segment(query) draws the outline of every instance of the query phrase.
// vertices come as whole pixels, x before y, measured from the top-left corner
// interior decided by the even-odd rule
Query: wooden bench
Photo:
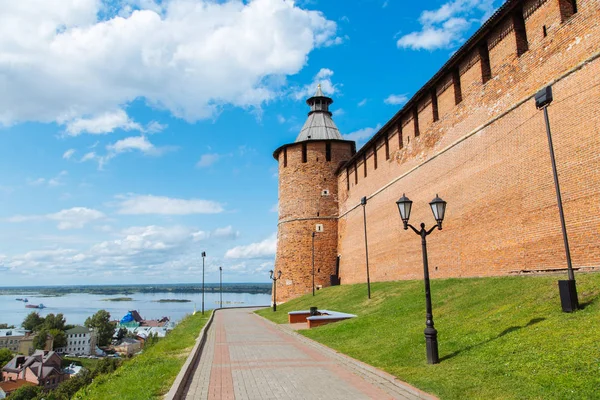
[[[327,310],[317,310],[318,315],[311,315],[309,310],[302,310],[300,311],[296,311],[288,312],[288,320],[290,324],[294,323],[298,323],[307,322],[309,328],[311,328],[347,319],[356,317],[356,315],[333,311]]]

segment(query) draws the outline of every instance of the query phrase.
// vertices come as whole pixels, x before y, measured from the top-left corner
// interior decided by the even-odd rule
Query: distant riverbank
[[[40,300],[33,300],[37,296],[43,295],[34,288],[10,288],[10,293],[0,294],[0,323],[11,325],[20,326],[26,316],[33,311],[37,312],[43,317],[51,313],[55,314],[62,313],[65,317],[68,324],[83,324],[86,319],[101,309],[107,310],[111,315],[111,319],[120,320],[131,310],[137,310],[144,319],[159,319],[166,316],[174,322],[179,321],[186,315],[202,309],[203,296],[201,292],[177,293],[170,291],[144,293],[140,291],[126,296],[120,293],[113,297],[104,293],[100,294],[90,293],[71,292],[58,296],[43,298],[45,308],[32,310],[24,307],[24,303],[15,299],[27,297],[32,304],[38,304]],[[227,292],[224,290],[222,295],[224,306],[266,306],[270,304],[270,293]],[[208,310],[219,307],[221,293],[207,290],[204,296],[204,309]],[[55,290],[73,290],[73,286],[65,288],[51,288]],[[16,290],[26,290],[25,294]],[[101,291],[100,286],[93,289]],[[143,288],[148,289],[147,285]]]
[[[137,293],[202,293],[203,289],[201,284],[196,283],[194,284],[164,284],[142,285],[84,285],[62,286],[42,286],[20,287],[0,287],[0,295],[25,295],[58,296],[76,293],[82,293],[104,295],[121,295],[128,296]],[[222,293],[271,294],[271,283],[224,283],[222,286]],[[204,286],[204,293],[220,293],[220,286],[216,283],[206,283]]]

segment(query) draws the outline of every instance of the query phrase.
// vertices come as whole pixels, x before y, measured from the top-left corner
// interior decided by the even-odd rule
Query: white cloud
[[[403,36],[398,39],[397,44],[398,48],[409,48],[415,50],[425,49],[430,50],[455,47],[464,41],[464,35],[471,27],[475,23],[479,24],[490,16],[494,10],[494,0],[454,0],[446,3],[435,10],[427,10],[422,12],[419,19],[421,26],[421,30],[412,32]]]
[[[8,219],[8,222],[19,223],[21,222],[47,220],[59,222],[57,228],[61,230],[74,229],[81,229],[87,224],[94,221],[102,219],[105,217],[102,212],[84,207],[74,207],[70,209],[65,209],[55,213],[40,215],[17,215]]]
[[[12,256],[0,254],[0,265],[16,275],[25,274],[32,276],[47,276],[49,270],[54,270],[76,277],[85,276],[89,278],[103,274],[115,274],[122,278],[126,276],[141,279],[150,276],[160,276],[162,280],[167,279],[179,281],[185,275],[197,276],[199,255],[197,240],[198,234],[203,232],[190,227],[149,225],[129,227],[113,233],[114,238],[80,248],[46,248]],[[218,240],[236,235],[236,231],[230,227],[214,229],[210,234],[203,233]],[[55,244],[59,242],[65,245],[80,244],[75,237],[67,239],[63,236],[45,239]],[[241,273],[251,273],[257,264],[251,261],[249,266],[242,268],[226,266],[225,270]],[[211,255],[206,266],[208,272],[217,270],[215,263],[216,258]]]
[[[118,141],[113,144],[107,146],[107,150],[111,153],[115,153],[115,154],[137,150],[145,154],[150,155],[156,155],[161,153],[161,150],[153,145],[145,136],[137,136],[135,137],[129,137]]]
[[[147,137],[143,135],[139,136],[128,137],[106,146],[106,153],[101,155],[94,151],[86,153],[80,160],[80,162],[93,161],[97,161],[99,169],[102,169],[106,163],[120,154],[128,152],[137,151],[150,156],[159,156],[163,154],[167,151],[173,149],[173,147],[157,147],[149,141]]]
[[[390,94],[385,100],[384,98],[384,102],[385,104],[396,105],[400,105],[405,104],[408,100],[408,96],[404,94],[398,94],[400,95],[394,94]]]
[[[42,177],[32,180],[28,180],[28,184],[32,186],[43,186],[41,185],[52,187],[60,186],[64,185],[62,178],[69,174],[68,173],[68,172],[63,170],[58,174],[55,177],[46,179],[47,178],[40,178]]]
[[[217,202],[207,200],[195,199],[185,199],[171,198],[163,196],[143,195],[133,195],[117,196],[119,200],[118,207],[118,213],[121,214],[135,215],[150,214],[175,215],[204,214],[215,214],[224,211],[222,205]]]
[[[211,237],[229,239],[235,239],[239,237],[240,236],[240,232],[235,230],[234,229],[230,224],[229,226],[222,228],[218,228],[214,230],[211,234]]]
[[[112,111],[106,112],[91,118],[76,118],[67,122],[67,126],[66,133],[71,136],[76,136],[82,133],[99,134],[104,134],[109,133],[117,129],[121,129],[126,131],[133,130],[142,130],[141,125],[131,120],[123,109],[119,109]]]
[[[312,83],[305,85],[300,88],[292,88],[292,96],[297,100],[304,100],[314,95],[316,91],[319,84],[321,85],[321,89],[324,94],[330,96],[339,91],[338,85],[334,85],[331,80],[334,73],[333,71],[327,68],[322,68],[313,78]]]
[[[357,104],[358,106],[359,107],[363,107],[365,104],[366,106],[366,104],[368,100],[366,98],[362,100]]]
[[[277,121],[281,124],[285,123],[286,121],[285,116],[284,118],[281,114],[277,115]]]
[[[76,151],[75,149],[69,149],[63,154],[62,158],[68,160],[73,156]]]
[[[378,124],[374,127],[369,127],[360,129],[355,131],[348,134],[342,135],[345,140],[352,140],[357,142],[357,146],[359,147],[371,138],[374,134],[378,132],[381,127],[381,124]]]
[[[333,117],[337,117],[341,116],[345,114],[345,111],[341,108],[336,108],[332,113]]]
[[[200,159],[197,163],[196,166],[201,168],[204,167],[208,167],[212,165],[217,162],[220,158],[220,154],[203,154]]]
[[[46,218],[51,220],[58,221],[58,229],[64,230],[67,229],[78,229],[83,228],[86,224],[104,218],[104,214],[101,212],[96,210],[83,207],[75,207],[70,209],[62,210],[56,213],[46,215]]]
[[[276,203],[271,207],[270,212],[273,212],[278,213],[279,209],[279,202]]]
[[[269,258],[275,255],[277,246],[277,235],[273,234],[268,238],[260,242],[254,243],[244,246],[238,246],[228,250],[225,255],[225,259],[241,259],[264,258]]]
[[[117,2],[110,5],[100,0],[21,0],[3,2],[0,18],[0,71],[10,72],[1,81],[3,89],[0,95],[0,125],[9,125],[26,121],[55,122],[65,126],[67,135],[108,133],[116,129],[147,131],[155,129],[155,124],[144,127],[129,117],[125,110],[134,100],[141,99],[148,104],[191,122],[216,116],[224,104],[241,107],[260,107],[262,103],[279,95],[283,80],[276,77],[296,74],[303,68],[309,55],[315,48],[340,43],[335,22],[329,20],[320,12],[301,9],[291,1],[280,0],[228,1],[190,0],[175,0],[156,2],[148,0]]]

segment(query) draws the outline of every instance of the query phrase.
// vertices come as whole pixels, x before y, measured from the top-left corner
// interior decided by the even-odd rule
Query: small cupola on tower
[[[334,102],[331,98],[324,95],[319,84],[315,95],[309,98],[306,102],[310,107],[310,111],[308,117],[295,142],[300,142],[310,140],[344,140],[332,119],[332,114],[329,110],[329,106]]]

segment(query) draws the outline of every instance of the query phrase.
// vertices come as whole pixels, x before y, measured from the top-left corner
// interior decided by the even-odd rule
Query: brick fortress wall
[[[337,248],[338,184],[336,172],[341,162],[349,160],[354,151],[354,143],[345,141],[305,141],[286,146],[278,153],[279,171],[279,207],[278,244],[275,265],[275,271],[282,270],[282,277],[277,283],[277,301],[281,302],[311,292],[312,288],[312,236],[317,224],[323,225],[323,230],[315,234],[314,246],[315,262],[315,285],[329,286],[330,276],[336,272]],[[331,146],[330,161],[327,160],[327,145]],[[303,150],[307,156],[303,162]]]
[[[493,27],[451,65],[436,76],[345,165],[338,175],[339,216],[337,234],[342,283],[365,282],[365,254],[361,197],[368,196],[367,223],[371,280],[376,281],[422,278],[421,248],[418,235],[402,229],[395,201],[404,193],[414,201],[411,222],[415,225],[423,221],[430,227],[434,222],[428,203],[438,193],[448,204],[444,228],[428,237],[431,278],[502,275],[525,270],[562,269],[566,266],[548,146],[542,112],[536,109],[533,94],[546,85],[553,84],[554,102],[548,107],[572,257],[574,267],[598,267],[600,263],[600,209],[597,201],[600,194],[600,57],[600,8],[597,0],[530,0],[519,2],[509,0],[510,11],[495,22]],[[302,265],[306,253],[289,254],[289,249],[278,249],[277,262],[297,257],[294,264]],[[280,190],[303,178],[282,170],[280,161]],[[280,197],[282,217],[301,205]],[[310,225],[296,237],[310,241]],[[304,267],[293,280],[309,278]],[[280,236],[300,227],[291,226],[279,231]],[[300,247],[311,249],[305,242]]]

